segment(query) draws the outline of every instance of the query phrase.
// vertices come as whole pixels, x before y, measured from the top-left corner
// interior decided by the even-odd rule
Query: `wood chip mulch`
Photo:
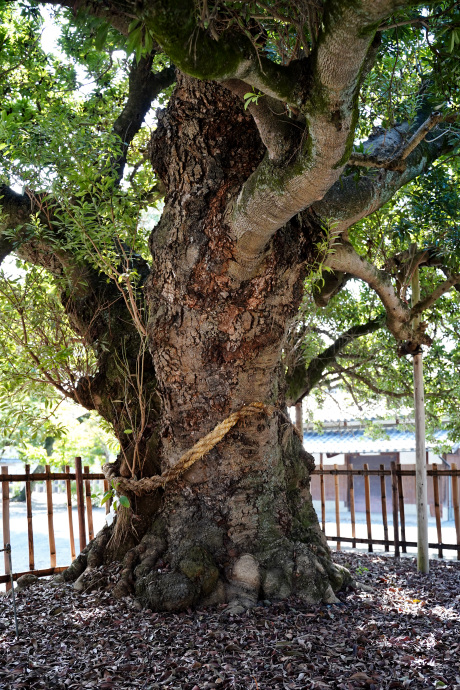
[[[70,586],[57,586],[43,580],[17,597],[21,639],[15,638],[11,598],[0,597],[0,688],[20,688],[124,690],[128,688],[198,690],[214,688],[245,690],[293,690],[303,688],[329,688],[351,690],[358,688],[446,688],[460,690],[460,562],[432,561],[430,575],[418,574],[413,560],[363,554],[335,553],[334,558],[349,568],[366,589],[340,593],[341,604],[309,606],[296,599],[280,602],[261,602],[260,606],[238,616],[226,615],[224,607],[177,614],[161,614],[137,610],[134,600],[115,601],[108,590],[76,595]]]

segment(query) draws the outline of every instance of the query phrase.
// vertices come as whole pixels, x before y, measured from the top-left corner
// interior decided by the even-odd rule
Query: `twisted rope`
[[[264,413],[268,416],[272,415],[276,408],[261,402],[254,402],[233,413],[223,421],[216,425],[212,431],[202,438],[190,449],[183,454],[174,467],[165,470],[162,474],[143,478],[139,480],[120,477],[107,476],[113,483],[115,488],[132,492],[139,496],[145,493],[151,492],[178,478],[198,460],[202,458],[214,448],[239,421],[256,414]]]

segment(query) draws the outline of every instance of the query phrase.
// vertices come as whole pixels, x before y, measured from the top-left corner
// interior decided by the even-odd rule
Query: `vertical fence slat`
[[[454,513],[454,518],[456,533],[457,546],[460,546],[460,504],[458,486],[458,480],[457,476],[452,476],[452,497]],[[451,469],[455,471],[458,469],[456,463],[451,463]],[[460,560],[460,551],[458,548],[457,553],[457,560]]]
[[[401,540],[401,549],[403,553],[407,552],[406,540],[405,521],[405,511],[404,500],[403,485],[402,476],[399,474],[397,474],[399,505],[400,528]],[[399,460],[397,464],[397,469],[401,469]]]
[[[368,551],[373,553],[372,534],[371,518],[370,497],[370,483],[369,474],[367,474],[369,467],[368,463],[364,463],[363,467],[364,471],[365,504],[366,513],[367,533],[369,542],[368,545]]]
[[[82,466],[81,457],[76,457],[75,460],[76,485],[77,493],[77,506],[79,529],[79,548],[80,552],[85,548],[86,544],[85,512],[84,501],[84,495],[82,475]]]
[[[393,522],[394,537],[394,541],[395,557],[400,558],[399,530],[398,519],[398,488],[396,468],[396,464],[393,460],[391,463],[391,472],[392,494]]]
[[[349,468],[351,473],[350,475],[349,494],[350,506],[351,522],[352,536],[353,540],[356,536],[355,515],[355,506],[354,485],[353,464],[349,463]],[[352,548],[356,548],[356,541],[352,541]]]
[[[94,537],[93,519],[92,512],[91,486],[90,480],[86,478],[85,483],[85,489],[86,505],[88,524],[88,529],[89,541],[92,541]],[[84,469],[85,473],[89,474],[90,470],[89,466],[85,466]]]
[[[432,463],[433,475],[433,490],[435,510],[435,516],[437,533],[438,549],[438,557],[443,558],[442,540],[441,517],[440,513],[439,492],[439,488],[438,467],[436,463]]]
[[[380,464],[380,469],[382,473],[380,477],[381,493],[382,518],[384,534],[385,546],[385,552],[389,551],[388,531],[387,512],[386,489],[386,478],[383,473],[385,468],[383,464]]]
[[[326,521],[325,498],[325,487],[324,476],[322,473],[320,476],[320,494],[321,502],[322,524],[322,529],[325,534],[326,531]],[[323,470],[323,455],[321,452],[320,457],[320,469]]]
[[[334,475],[335,497],[335,502],[336,524],[336,531],[337,537],[340,537],[340,519],[339,496],[339,476],[337,473]],[[341,544],[339,540],[337,542],[337,550],[341,550]],[[334,464],[334,469],[336,472],[338,468],[337,464]]]
[[[52,485],[52,481],[49,476],[51,470],[49,465],[45,465],[45,470],[47,475],[46,483],[47,505],[48,533],[50,556],[50,567],[56,567],[56,552],[54,531],[53,514]]]
[[[108,514],[110,512],[111,500],[110,498],[107,502],[106,500],[105,506],[106,514]],[[103,482],[104,493],[106,493],[109,489],[109,484],[107,479],[104,479]]]
[[[9,489],[9,481],[2,481],[2,514],[3,536],[3,547],[10,542],[10,512]],[[4,555],[4,564],[5,574],[10,575],[10,564],[9,555],[5,550]],[[4,475],[8,474],[8,467],[2,467],[0,472]],[[11,582],[6,582],[6,591],[11,590]]]
[[[75,547],[75,543],[73,527],[72,503],[71,490],[71,482],[70,478],[65,480],[66,486],[67,503],[67,507],[69,527],[70,548],[71,554],[71,560],[73,561],[76,556]],[[68,475],[70,472],[70,468],[67,464],[65,467],[65,471]]]
[[[28,534],[29,565],[31,571],[35,569],[34,556],[33,526],[32,515],[32,501],[31,490],[30,469],[30,465],[26,464],[25,467],[25,475],[26,473],[25,481],[26,503],[27,516]]]

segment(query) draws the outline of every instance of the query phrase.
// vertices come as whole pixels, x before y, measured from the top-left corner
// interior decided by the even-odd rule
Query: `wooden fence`
[[[336,543],[339,550],[342,543],[350,543],[354,549],[359,544],[366,544],[370,553],[375,545],[383,545],[387,553],[393,547],[395,556],[399,557],[401,551],[406,553],[408,547],[417,547],[416,542],[406,540],[406,525],[404,491],[409,477],[415,482],[415,469],[403,469],[399,464],[391,462],[391,469],[385,469],[383,464],[377,469],[370,469],[366,463],[363,469],[353,469],[352,465],[341,470],[337,464],[330,468],[325,468],[322,461],[312,474],[312,484],[319,483],[322,529],[326,534],[326,482],[332,482],[335,510],[336,535],[326,535],[327,539]],[[75,473],[67,465],[64,472],[51,472],[48,465],[42,473],[30,474],[30,466],[26,465],[24,474],[9,474],[6,467],[1,468],[3,537],[4,544],[10,543],[10,482],[25,482],[29,561],[29,572],[39,576],[53,575],[63,571],[66,567],[57,567],[53,517],[52,481],[65,481],[67,497],[67,510],[70,536],[69,543],[71,561],[76,557],[72,510],[71,481],[76,483],[77,510],[80,550],[94,537],[92,512],[91,481],[104,480],[104,490],[108,490],[108,484],[103,474],[90,474],[88,465],[82,468],[81,458],[75,458]],[[427,472],[432,481],[433,506],[437,532],[437,542],[429,544],[430,548],[437,549],[438,555],[442,559],[445,550],[455,550],[460,561],[460,530],[459,481],[460,471],[453,462],[450,469],[439,469],[435,463]],[[32,484],[36,482],[44,482],[46,487],[50,568],[35,571],[34,544],[32,518]],[[440,483],[450,480],[457,544],[443,543],[442,534],[440,495]],[[355,483],[356,477],[362,477],[364,484],[364,503],[368,538],[356,537]],[[372,515],[376,513],[376,497],[378,501],[377,510],[381,512],[384,539],[375,539],[372,534]],[[0,584],[6,583],[7,590],[10,586],[9,561],[5,552],[5,575],[0,575]],[[345,495],[350,515],[345,521],[340,513],[340,503]],[[341,536],[341,527],[346,523],[351,523],[351,537]],[[378,497],[376,493],[375,480],[371,491],[371,478],[377,478],[379,486]],[[14,580],[26,572],[13,573]],[[105,503],[107,514],[110,509],[110,501]],[[388,517],[389,512],[392,517],[392,526]]]
[[[76,556],[73,523],[71,481],[75,481],[76,485],[77,515],[79,535],[80,551],[87,545],[87,538],[90,542],[94,537],[92,509],[91,486],[91,481],[98,480],[104,480],[104,490],[108,490],[108,483],[103,474],[90,473],[88,465],[82,468],[81,458],[77,457],[75,461],[75,472],[71,472],[69,466],[64,467],[65,472],[51,472],[49,465],[45,466],[45,472],[31,474],[29,465],[25,465],[25,474],[8,474],[8,467],[2,467],[0,477],[2,485],[2,508],[3,538],[4,544],[10,543],[10,482],[25,482],[26,506],[28,537],[29,571],[13,573],[13,580],[28,572],[40,576],[56,574],[63,571],[67,567],[57,567],[53,517],[52,482],[59,480],[65,482],[67,498],[67,510],[69,526],[69,535],[70,559],[74,560]],[[32,482],[45,482],[47,502],[48,534],[50,558],[50,568],[38,570],[35,569],[32,502]],[[11,580],[9,561],[5,552],[5,575],[0,575],[0,583],[6,583],[7,591],[11,586]],[[106,512],[110,512],[110,501],[106,501]]]
[[[415,469],[402,469],[401,465],[391,462],[391,468],[386,470],[382,463],[379,469],[370,469],[366,463],[362,469],[353,469],[352,465],[340,470],[338,465],[326,469],[321,461],[319,467],[315,469],[312,475],[312,482],[319,482],[319,492],[321,504],[321,523],[323,531],[329,541],[335,541],[339,550],[342,542],[349,542],[355,549],[357,544],[367,544],[369,553],[373,551],[373,545],[383,545],[387,553],[393,547],[395,556],[399,557],[401,551],[405,553],[408,547],[417,547],[417,543],[406,540],[406,522],[403,478],[412,477],[415,483]],[[428,544],[430,548],[437,550],[439,558],[443,558],[444,551],[453,550],[457,552],[457,559],[460,560],[460,528],[459,481],[460,471],[453,462],[450,469],[439,469],[436,463],[427,469],[427,474],[432,480],[433,505],[437,536],[437,542]],[[443,543],[442,534],[440,495],[440,483],[451,481],[451,491],[457,544]],[[355,477],[362,477],[364,482],[364,501],[367,531],[367,538],[356,538]],[[371,507],[371,497],[370,480],[373,476],[378,478],[380,483],[379,498],[377,509],[381,511],[384,539],[375,539],[372,535],[372,507],[375,512],[375,489],[373,493],[374,503]],[[328,476],[334,484],[336,535],[326,535],[326,492],[325,481]],[[351,537],[342,536],[340,528],[344,523],[340,513],[340,495],[346,495],[350,516],[345,522],[351,522]],[[391,503],[393,538],[389,536],[388,503]],[[347,485],[340,487],[340,477],[346,478]],[[387,476],[390,480],[390,487],[387,487]]]

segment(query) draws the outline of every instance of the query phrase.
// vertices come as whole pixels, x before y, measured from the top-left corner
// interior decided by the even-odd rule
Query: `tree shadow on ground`
[[[341,605],[309,605],[296,599],[279,602],[261,602],[259,606],[239,616],[227,616],[224,606],[179,614],[160,614],[138,609],[133,599],[115,601],[108,590],[76,595],[70,586],[59,587],[43,582],[17,596],[22,638],[15,640],[10,598],[0,599],[0,688],[94,688],[124,690],[128,688],[198,690],[213,688],[230,688],[238,690],[294,690],[302,688],[336,688],[350,690],[357,688],[460,688],[460,597],[459,593],[460,563],[433,561],[429,576],[417,574],[413,559],[400,560],[373,555],[337,553],[334,559],[347,566],[366,588],[340,593]]]

